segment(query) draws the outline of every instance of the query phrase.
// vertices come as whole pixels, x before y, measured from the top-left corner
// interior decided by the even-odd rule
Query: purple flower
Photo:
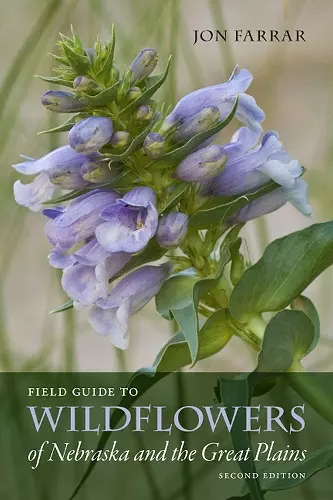
[[[227,158],[223,147],[216,145],[211,145],[204,148],[200,149],[186,157],[177,167],[176,172],[177,177],[184,181],[191,182],[203,181],[215,177],[224,167]]]
[[[112,255],[101,261],[95,266],[91,265],[87,265],[77,262],[73,265],[64,269],[62,280],[62,287],[71,298],[82,305],[87,307],[92,305],[100,298],[106,299],[108,295],[108,291],[109,279],[115,276],[132,257],[128,254],[121,252]]]
[[[58,249],[63,250],[69,249],[75,244],[82,240],[92,237],[98,225],[103,222],[99,215],[102,210],[116,201],[117,195],[112,191],[94,190],[89,193],[81,196],[72,201],[67,207],[54,218],[48,222],[45,229],[46,235],[51,243]],[[46,215],[49,213],[42,212]]]
[[[157,53],[154,49],[150,48],[146,48],[141,51],[133,61],[130,66],[131,78],[131,83],[146,77],[150,75],[156,67],[158,58]]]
[[[163,156],[165,152],[166,148],[166,144],[165,139],[161,135],[157,133],[151,132],[146,137],[143,144],[143,148],[147,156],[152,159],[157,159]]]
[[[103,248],[94,237],[92,240],[87,243],[77,251],[74,254],[74,256],[79,263],[90,266],[96,266],[101,262],[105,260],[112,255],[112,254]]]
[[[52,267],[59,269],[64,269],[76,263],[76,259],[75,256],[67,254],[55,249],[54,249],[49,253],[48,257],[49,263]]]
[[[72,113],[82,111],[88,107],[88,103],[82,99],[78,99],[76,95],[72,93],[63,91],[50,90],[45,92],[42,96],[41,101],[42,105],[51,111],[61,113]]]
[[[68,145],[57,148],[46,155],[36,160],[29,160],[12,166],[19,172],[26,175],[30,175],[54,168],[62,168],[64,169],[76,166],[81,166],[91,158],[95,157],[97,155],[91,156],[81,155],[76,152]]]
[[[295,184],[292,188],[279,188],[265,195],[250,203],[237,212],[230,220],[229,222],[234,223],[234,222],[243,223],[270,213],[279,209],[288,201],[294,205],[304,216],[312,216],[312,209],[307,198],[308,184],[302,179],[296,179]]]
[[[103,335],[107,335],[115,346],[121,349],[126,349],[129,344],[129,334],[128,329],[130,317],[143,308],[159,291],[168,275],[170,267],[168,263],[161,266],[144,266],[128,275],[119,282],[111,292],[106,300],[99,299],[96,304],[90,311],[89,321],[94,330]]]
[[[122,251],[130,253],[134,253],[143,249],[154,235],[156,231],[158,222],[158,214],[155,207],[156,203],[156,197],[154,191],[148,187],[138,187],[124,195],[122,199],[118,199],[117,202],[104,209],[100,214],[103,219],[107,221],[98,226],[96,230],[96,237],[99,243],[107,250],[111,252],[118,252]]]
[[[188,217],[185,213],[179,212],[171,212],[160,219],[156,234],[156,238],[160,246],[167,248],[178,247],[184,240],[186,236],[188,227]]]
[[[220,120],[224,120],[230,113],[238,94],[239,98],[236,117],[254,131],[262,131],[261,123],[265,117],[264,113],[257,105],[254,98],[244,93],[250,85],[253,79],[252,75],[248,70],[243,69],[238,72],[236,67],[228,81],[224,83],[199,89],[187,95],[181,99],[170,114],[166,118],[160,131],[162,134],[167,131],[177,123],[181,125],[199,113],[204,107],[211,106],[215,106],[219,109],[220,115]]]
[[[18,204],[26,207],[33,211],[40,211],[43,203],[51,199],[56,189],[55,185],[51,183],[48,174],[45,172],[41,172],[32,182],[27,184],[23,184],[18,180],[15,182],[13,187],[15,200]]]
[[[76,124],[73,127],[70,131],[68,136],[70,145],[76,152],[83,153],[87,153],[96,152],[111,140],[113,132],[113,122],[108,118],[100,116],[92,116],[80,121]]]
[[[283,150],[282,145],[278,138],[278,133],[270,131],[264,135],[260,146],[242,154],[237,148],[242,147],[239,143],[245,138],[247,142],[247,146],[255,136],[250,137],[243,133],[239,135],[236,141],[225,147],[228,156],[228,160],[224,170],[212,183],[211,188],[214,195],[233,196],[250,192],[259,188],[272,180],[279,184],[285,188],[291,188],[295,186],[296,180],[302,173],[302,168],[297,160],[292,160],[288,154]]]
[[[184,122],[177,128],[176,133],[173,139],[177,142],[182,141],[186,141],[195,135],[210,129],[218,123],[220,118],[220,113],[218,107],[213,105],[204,107],[196,114]]]
[[[55,185],[67,190],[72,189],[80,189],[86,187],[89,183],[83,177],[81,172],[82,162],[77,165],[71,165],[67,167],[53,167],[48,171],[48,175],[51,182]]]

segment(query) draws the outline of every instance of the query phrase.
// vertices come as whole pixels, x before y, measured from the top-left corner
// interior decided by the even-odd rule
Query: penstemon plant
[[[52,267],[63,269],[62,286],[71,300],[53,312],[59,312],[72,307],[89,309],[89,321],[93,329],[109,338],[118,349],[129,347],[129,319],[155,297],[157,313],[178,323],[179,330],[161,350],[152,367],[137,373],[136,379],[149,375],[150,381],[143,384],[146,389],[166,374],[211,356],[222,350],[233,336],[238,336],[258,353],[258,365],[253,373],[232,382],[220,381],[220,396],[227,399],[230,392],[245,384],[248,403],[259,381],[258,374],[266,374],[270,380],[283,374],[290,385],[325,418],[333,424],[333,403],[309,377],[299,378],[292,375],[303,370],[302,360],[317,344],[319,337],[319,320],[314,304],[301,294],[311,282],[333,262],[333,222],[316,224],[273,241],[254,265],[243,255],[244,240],[238,235],[247,222],[276,210],[289,202],[306,217],[311,215],[303,167],[284,150],[276,131],[263,132],[264,113],[247,92],[253,78],[249,70],[236,68],[227,82],[190,92],[171,109],[153,97],[167,79],[170,60],[163,74],[152,76],[158,60],[155,49],[144,48],[122,74],[115,63],[115,33],[109,43],[98,42],[87,50],[75,33],[70,38],[62,35],[58,47],[56,77],[40,77],[47,82],[68,87],[69,91],[51,90],[44,93],[41,102],[50,112],[71,114],[64,124],[47,132],[68,132],[68,143],[43,157],[14,165],[18,173],[36,176],[30,184],[14,183],[14,195],[17,203],[47,216],[45,233],[53,248],[48,257]],[[216,137],[235,118],[242,124],[226,145],[215,144]]]

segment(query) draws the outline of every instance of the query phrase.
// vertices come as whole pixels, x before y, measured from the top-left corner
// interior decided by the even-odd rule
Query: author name
[[[235,42],[260,42],[269,43],[280,42],[278,43],[294,42],[298,43],[306,41],[305,31],[296,29],[290,30],[247,30],[243,29],[229,30],[211,30],[207,29],[205,30],[193,30],[193,45],[202,42],[226,42],[230,41]]]

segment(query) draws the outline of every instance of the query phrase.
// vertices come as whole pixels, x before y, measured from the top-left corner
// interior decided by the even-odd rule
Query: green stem
[[[318,384],[315,380],[313,373],[289,373],[287,376],[287,381],[292,388],[318,413],[326,420],[333,425],[333,400],[331,394],[324,390],[322,384]]]

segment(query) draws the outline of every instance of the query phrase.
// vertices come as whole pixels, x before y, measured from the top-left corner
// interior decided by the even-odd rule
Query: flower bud
[[[84,187],[89,183],[81,176],[81,169],[80,165],[68,165],[58,166],[51,168],[48,172],[50,181],[54,184],[58,186],[63,189],[79,189]]]
[[[130,66],[131,76],[131,82],[134,82],[150,75],[155,68],[157,64],[158,57],[156,51],[151,48],[144,48],[133,61]]]
[[[84,92],[94,90],[98,90],[98,84],[93,80],[89,78],[83,76],[80,76],[76,77],[73,83],[73,88],[78,92]]]
[[[176,170],[177,177],[188,182],[192,182],[203,181],[217,176],[222,170],[225,164],[227,157],[223,148],[223,147],[215,145],[210,145],[191,154],[182,161],[178,166]]]
[[[113,133],[113,123],[109,118],[98,116],[92,116],[80,121],[76,124],[73,127],[70,131],[68,136],[70,145],[75,151],[80,152],[88,153],[97,151],[110,141]]]
[[[138,98],[142,95],[142,92],[140,88],[138,87],[133,87],[129,89],[129,90],[126,97],[128,102],[132,102]]]
[[[163,156],[165,152],[166,148],[166,143],[164,138],[160,134],[151,132],[146,137],[143,144],[143,148],[147,156],[152,159],[157,159]]]
[[[152,108],[146,104],[142,104],[144,105],[139,106],[134,115],[134,117],[136,120],[149,121],[153,116],[154,112]]]
[[[220,114],[219,110],[217,106],[209,106],[202,108],[200,112],[195,115],[177,128],[177,130],[174,139],[176,142],[189,140],[192,137],[213,127],[218,123],[220,118]]]
[[[160,219],[159,224],[157,230],[156,237],[159,245],[165,248],[170,248],[179,246],[184,240],[186,236],[188,227],[188,216],[181,212],[171,212]]]
[[[88,104],[83,100],[79,100],[73,93],[61,91],[55,91],[51,90],[47,91],[42,95],[41,100],[42,105],[51,111],[61,113],[71,113],[81,111],[87,108]]]
[[[104,162],[94,163],[96,162],[87,162],[82,166],[81,170],[81,174],[84,180],[93,183],[101,183],[110,181],[113,179],[114,175],[108,167],[108,165]]]
[[[91,62],[92,63],[94,59],[95,55],[95,49],[93,48],[85,48],[85,50]]]
[[[125,131],[118,131],[114,133],[110,142],[110,145],[114,148],[118,149],[122,149],[128,146],[131,142],[131,137],[129,133]]]

